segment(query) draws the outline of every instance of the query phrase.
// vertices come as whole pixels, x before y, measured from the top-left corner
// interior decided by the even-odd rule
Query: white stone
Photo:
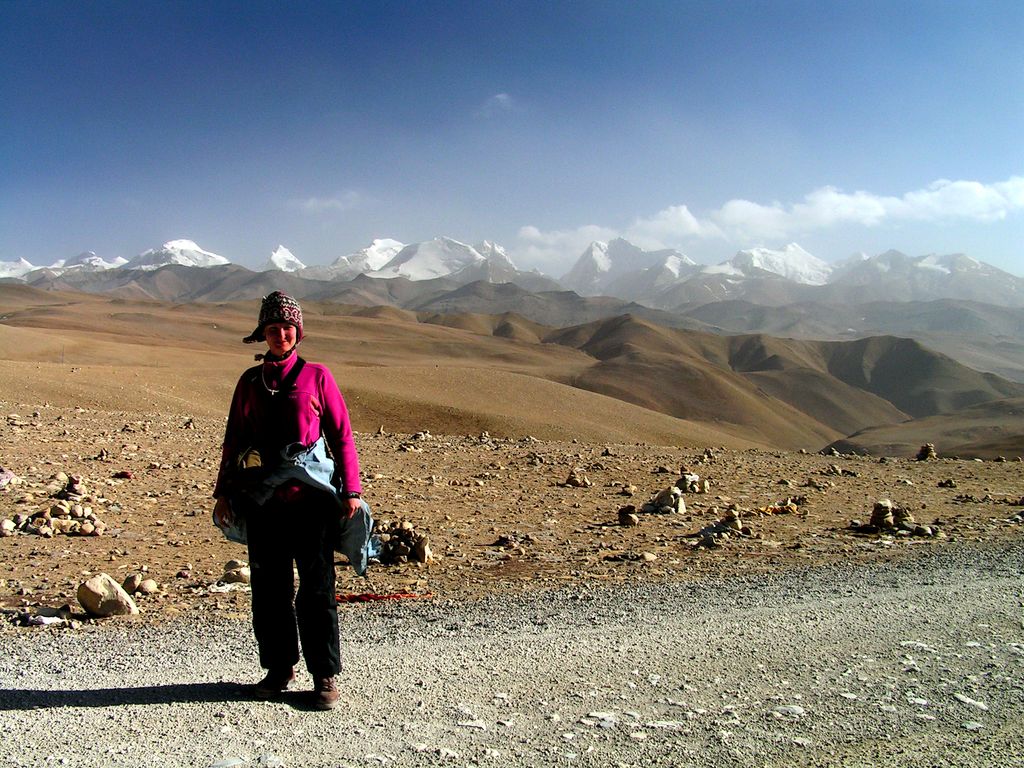
[[[241,584],[249,584],[251,581],[251,569],[247,566],[243,566],[227,572],[221,577],[221,581],[226,584],[240,583]]]
[[[99,573],[80,585],[77,592],[77,598],[84,609],[93,616],[104,617],[115,615],[133,615],[138,614],[139,610],[131,596],[111,577],[105,573]]]
[[[983,702],[979,701],[960,693],[955,693],[954,696],[957,700],[969,706],[971,706],[983,711],[988,711],[988,706]]]
[[[773,714],[778,717],[789,717],[796,718],[804,716],[807,712],[800,705],[781,705],[776,707],[772,710]]]

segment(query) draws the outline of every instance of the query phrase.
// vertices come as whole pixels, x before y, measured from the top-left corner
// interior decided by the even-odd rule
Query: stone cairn
[[[10,536],[20,532],[49,538],[55,535],[100,536],[106,531],[107,525],[98,518],[90,504],[93,499],[81,478],[60,472],[54,475],[46,489],[50,498],[55,500],[49,507],[30,514],[19,514],[11,518],[0,521],[0,536]],[[28,504],[35,499],[31,494],[26,494],[17,501]]]
[[[426,564],[433,562],[434,558],[427,535],[417,532],[414,525],[408,521],[385,521],[376,522],[373,533],[380,543],[380,551],[377,559],[384,565],[404,564],[411,561]]]
[[[684,494],[707,494],[710,490],[710,484],[708,480],[702,480],[699,475],[690,472],[683,468],[679,478],[673,485],[660,490],[647,502],[641,505],[639,509],[634,505],[627,505],[619,509],[618,514],[619,524],[625,527],[629,527],[639,525],[640,519],[639,515],[658,514],[686,514],[686,508]]]
[[[934,444],[927,443],[921,446],[916,456],[916,461],[924,461],[937,459],[938,457]]]
[[[720,519],[713,523],[705,526],[695,533],[686,534],[685,538],[699,539],[694,546],[698,548],[719,548],[725,542],[734,537],[741,538],[757,538],[758,536],[742,519],[740,509],[734,504],[730,504]],[[717,516],[719,512],[718,507],[712,507],[710,511]]]
[[[581,467],[573,467],[570,472],[567,478],[562,485],[565,487],[584,488],[592,487],[592,482]]]
[[[941,537],[943,533],[934,526],[929,526],[917,523],[909,509],[905,505],[896,504],[889,499],[882,499],[874,504],[869,523],[865,524],[857,520],[851,521],[851,528],[860,533],[875,534],[886,533],[905,536],[934,537]]]

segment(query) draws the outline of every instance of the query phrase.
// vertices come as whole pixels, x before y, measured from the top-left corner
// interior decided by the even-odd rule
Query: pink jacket
[[[269,390],[279,390],[283,380],[296,364],[297,355],[293,354],[283,361],[267,361],[244,372],[236,385],[229,413],[224,439],[221,464],[213,496],[219,497],[225,494],[226,472],[241,452],[251,447],[257,447],[266,455],[294,442],[310,447],[323,434],[336,463],[338,477],[345,492],[361,492],[359,464],[346,405],[332,374],[326,366],[307,362],[288,393],[270,394]]]

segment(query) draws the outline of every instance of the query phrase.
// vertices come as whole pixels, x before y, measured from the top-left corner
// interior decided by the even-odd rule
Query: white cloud
[[[479,117],[489,118],[504,114],[515,112],[519,110],[519,104],[510,94],[502,92],[490,96],[476,112],[475,114]]]
[[[329,212],[342,212],[351,210],[359,206],[364,200],[363,196],[354,191],[346,191],[328,198],[312,197],[301,199],[294,199],[289,202],[289,206],[311,214],[321,214]]]
[[[887,222],[969,220],[984,222],[998,221],[1024,208],[1024,177],[1012,177],[1006,181],[990,184],[973,181],[937,180],[923,189],[908,192],[899,197],[877,195],[863,191],[846,193],[834,187],[823,187],[809,193],[802,201],[786,207],[779,203],[764,205],[745,200],[732,200],[710,214],[710,218],[733,237],[789,237],[809,231],[850,224],[873,227]]]
[[[623,236],[631,242],[643,248],[654,249],[674,247],[691,238],[707,238],[720,237],[722,233],[717,225],[711,222],[701,221],[691,213],[686,204],[668,207],[648,218],[637,218],[626,231]]]
[[[516,249],[516,260],[552,269],[572,264],[593,240],[606,241],[620,236],[645,249],[675,248],[685,252],[688,246],[712,240],[723,240],[739,248],[769,242],[782,243],[802,235],[839,226],[877,227],[887,223],[969,221],[988,223],[1002,220],[1024,209],[1024,176],[1014,176],[1005,181],[987,184],[975,181],[938,180],[921,189],[894,196],[878,195],[866,191],[844,192],[836,187],[826,186],[811,191],[800,201],[788,205],[780,202],[765,204],[743,199],[732,199],[703,217],[695,216],[685,204],[670,206],[648,217],[639,217],[623,230],[594,225],[568,230],[544,232],[530,225],[519,230],[520,247]]]
[[[573,230],[543,232],[536,227],[527,225],[521,228],[518,233],[519,244],[514,251],[514,259],[518,265],[541,266],[542,269],[554,271],[560,268],[568,269],[585,249],[594,241],[606,241],[619,236],[618,230],[594,225],[583,226]]]

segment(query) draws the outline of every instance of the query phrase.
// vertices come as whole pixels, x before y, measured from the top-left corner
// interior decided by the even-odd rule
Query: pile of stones
[[[753,538],[758,537],[750,527],[743,522],[739,508],[731,504],[720,519],[714,523],[701,528],[697,533],[687,534],[687,538],[697,538],[696,547],[715,548],[721,547],[723,543],[733,537],[742,538]],[[718,509],[713,507],[711,512],[718,513]]]
[[[417,532],[414,525],[408,521],[384,521],[376,522],[373,533],[381,547],[377,558],[382,565],[393,565],[414,562],[427,564],[433,562],[434,558],[427,535]]]
[[[871,517],[869,523],[865,524],[857,520],[851,521],[851,528],[860,533],[876,534],[885,533],[907,536],[932,537],[940,537],[944,535],[937,527],[924,525],[917,523],[909,509],[903,505],[893,503],[890,499],[882,499],[874,504]]]
[[[673,485],[656,493],[652,499],[640,508],[640,513],[681,514],[686,513],[686,507],[683,498],[683,494],[706,494],[710,492],[710,482],[706,479],[701,479],[699,475],[689,472],[684,468],[679,477]]]
[[[937,459],[938,457],[934,444],[927,443],[921,446],[916,456],[916,461],[924,461]]]
[[[626,505],[618,510],[618,521],[621,526],[628,527],[639,525],[639,514],[686,514],[686,506],[684,498],[685,493],[705,494],[710,492],[710,484],[706,479],[702,480],[699,475],[689,472],[684,468],[679,478],[674,484],[655,493],[652,498],[638,508],[633,505]]]
[[[592,486],[592,482],[582,468],[578,467],[573,467],[567,478],[562,485],[565,487],[584,488]]]
[[[397,450],[401,452],[421,452],[422,448],[417,443],[430,441],[434,438],[429,431],[424,430],[411,435],[410,440],[400,443]]]
[[[107,530],[106,524],[99,519],[88,502],[92,499],[81,478],[58,472],[46,488],[50,498],[56,499],[49,507],[30,514],[19,514],[11,518],[0,521],[0,536],[10,536],[20,532],[49,538],[55,535],[100,536]],[[30,494],[17,500],[22,503],[29,503],[34,499]]]
[[[801,512],[800,506],[808,500],[806,496],[791,496],[775,502],[764,507],[759,510],[763,515],[798,514],[806,514]]]

